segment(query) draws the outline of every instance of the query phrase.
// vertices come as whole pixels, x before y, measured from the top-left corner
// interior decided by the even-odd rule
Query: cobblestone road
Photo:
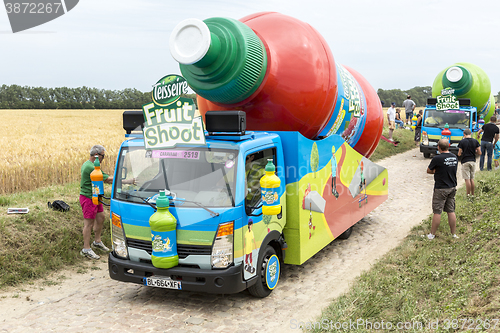
[[[40,289],[28,286],[0,293],[0,332],[213,332],[296,332],[294,323],[313,321],[332,300],[346,291],[357,276],[388,251],[398,245],[412,227],[418,224],[431,213],[430,201],[434,177],[425,173],[429,161],[415,149],[377,163],[389,169],[389,197],[387,201],[359,222],[348,240],[336,240],[301,266],[285,265],[278,288],[266,299],[256,299],[245,292],[234,295],[214,295],[189,292],[178,292],[118,282],[110,279],[107,272],[107,259],[101,259],[96,266],[99,270],[88,270],[83,274],[64,272],[67,277],[61,284]]]

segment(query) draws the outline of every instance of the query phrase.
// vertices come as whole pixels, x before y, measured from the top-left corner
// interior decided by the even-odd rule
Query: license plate
[[[143,280],[143,284],[146,286],[156,287],[169,289],[173,289],[180,290],[182,289],[180,281],[175,281],[168,278],[150,277],[144,277]]]

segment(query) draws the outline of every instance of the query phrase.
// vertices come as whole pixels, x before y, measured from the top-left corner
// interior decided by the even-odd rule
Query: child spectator
[[[398,107],[396,110],[395,123],[400,127],[398,128],[403,128],[404,126],[404,124],[401,118],[400,111],[401,111]]]
[[[495,165],[495,169],[499,169],[500,165],[500,141],[497,141],[494,147],[494,160],[493,160]]]

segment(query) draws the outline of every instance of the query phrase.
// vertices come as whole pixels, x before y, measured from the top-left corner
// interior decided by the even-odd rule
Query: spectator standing
[[[458,156],[462,156],[461,162],[462,166],[462,175],[466,185],[467,198],[472,198],[474,195],[475,186],[474,182],[474,178],[476,163],[476,155],[480,155],[481,153],[479,142],[475,139],[471,137],[471,130],[467,128],[463,131],[464,137],[459,143],[458,146],[459,150],[458,152]]]
[[[415,134],[414,139],[417,146],[418,146],[420,141],[421,135],[421,126],[423,115],[423,110],[419,110],[419,112],[417,116],[417,121],[415,130]]]
[[[455,196],[457,183],[456,176],[458,161],[457,157],[453,153],[449,152],[449,143],[447,139],[441,139],[438,143],[438,148],[439,154],[433,157],[427,169],[427,173],[434,175],[434,182],[435,180],[432,202],[433,215],[432,219],[431,232],[427,235],[428,239],[434,239],[437,230],[440,224],[442,210],[448,213],[448,221],[451,233],[453,238],[459,238],[456,234]]]
[[[406,120],[405,120],[407,124],[412,125],[412,122],[413,112],[415,108],[415,104],[414,101],[411,100],[411,96],[409,95],[408,95],[406,100],[403,102],[403,106],[405,107],[406,116]]]
[[[492,160],[493,148],[499,138],[499,134],[500,132],[498,127],[496,124],[497,117],[493,115],[490,119],[489,123],[482,126],[478,133],[479,136],[483,133],[481,140],[481,154],[479,166],[482,172],[484,165],[485,151],[487,154],[488,159],[487,162],[487,169],[489,172],[492,168]]]
[[[84,221],[83,234],[84,246],[80,253],[83,256],[93,259],[99,259],[100,257],[91,248],[90,240],[92,229],[94,232],[94,241],[92,244],[92,248],[97,248],[108,253],[109,249],[101,242],[101,234],[105,217],[102,204],[94,205],[92,201],[92,183],[90,177],[91,172],[94,171],[94,162],[97,157],[101,165],[105,155],[105,148],[101,145],[94,145],[90,151],[90,158],[84,162],[81,168],[80,202],[82,209]],[[114,178],[103,172],[103,179],[104,183],[112,183],[113,179]]]
[[[394,107],[395,107],[395,103],[393,101],[390,108],[388,108],[387,115],[388,122],[389,126],[389,135],[388,133],[389,138],[387,138],[391,141],[393,141],[393,137],[392,137],[394,129],[395,129],[395,117],[396,111]]]
[[[105,217],[102,203],[94,205],[92,201],[92,183],[89,175],[94,171],[94,162],[97,157],[101,165],[105,155],[105,148],[101,145],[94,145],[90,150],[90,156],[88,160],[84,162],[81,168],[80,205],[81,204],[84,219],[83,234],[84,246],[80,253],[83,256],[93,259],[99,259],[100,257],[91,248],[98,249],[105,252],[109,252],[109,249],[105,246],[101,240],[101,234]],[[113,177],[103,172],[103,183],[113,183]],[[136,184],[136,177],[128,180],[122,180],[123,184]],[[92,230],[94,231],[94,242],[90,245],[90,241]]]

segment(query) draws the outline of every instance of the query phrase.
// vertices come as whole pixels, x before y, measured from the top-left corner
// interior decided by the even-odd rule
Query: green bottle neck
[[[267,54],[263,43],[250,27],[239,21],[228,18],[211,18],[204,21],[194,20],[185,20],[175,27],[170,40],[170,46],[172,55],[180,64],[181,73],[193,90],[202,97],[216,103],[227,104],[235,104],[248,98],[259,88],[265,77],[267,65]],[[183,50],[183,44],[187,46]]]
[[[473,83],[473,78],[471,74],[465,67],[461,66],[453,66],[446,70],[444,74],[443,73],[443,78],[442,82],[444,88],[453,88],[455,91],[455,95],[461,96],[469,92],[472,87]]]

